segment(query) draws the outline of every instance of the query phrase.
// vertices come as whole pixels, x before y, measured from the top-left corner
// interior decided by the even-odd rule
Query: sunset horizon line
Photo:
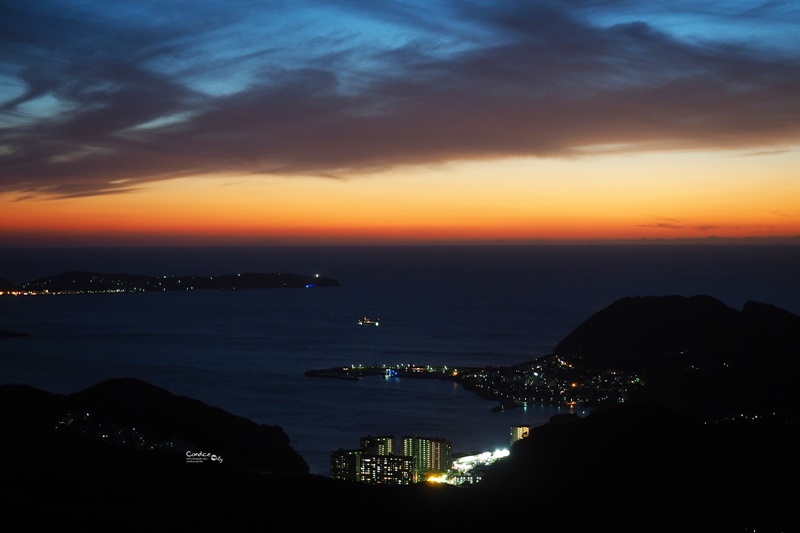
[[[69,249],[92,248],[129,248],[133,249],[162,248],[248,248],[271,247],[279,248],[306,247],[332,248],[361,247],[400,247],[467,246],[571,246],[598,245],[759,245],[800,245],[800,235],[787,236],[773,235],[766,236],[722,237],[718,236],[659,238],[655,237],[637,238],[514,239],[487,239],[481,240],[453,239],[447,240],[443,239],[375,240],[364,240],[360,241],[344,240],[338,242],[328,241],[289,241],[281,240],[258,242],[170,242],[152,243],[122,242],[113,243],[105,242],[28,243],[28,244],[0,242],[0,247],[8,249]]]

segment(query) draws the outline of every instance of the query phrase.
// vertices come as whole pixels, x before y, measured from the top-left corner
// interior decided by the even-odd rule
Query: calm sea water
[[[336,277],[343,284],[336,288],[0,298],[0,328],[29,333],[33,337],[4,339],[0,343],[0,383],[24,383],[59,393],[72,393],[111,377],[135,377],[262,423],[281,426],[315,474],[329,475],[329,451],[358,447],[361,435],[416,435],[449,438],[455,452],[487,451],[508,446],[510,425],[544,423],[563,408],[542,405],[493,414],[493,404],[451,383],[424,380],[368,378],[356,382],[304,377],[304,370],[354,364],[512,365],[549,354],[557,342],[595,312],[619,298],[633,295],[708,294],[739,310],[748,299],[770,303],[800,315],[800,246],[669,245],[577,246],[332,247],[0,250],[0,276],[17,283],[71,270],[162,275],[215,275],[242,272],[288,272]],[[365,315],[382,320],[379,327],[358,326],[356,320]]]

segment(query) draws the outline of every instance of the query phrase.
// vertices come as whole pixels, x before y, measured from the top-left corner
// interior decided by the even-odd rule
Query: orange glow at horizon
[[[794,171],[800,167],[800,153],[787,153],[758,156],[701,153],[622,156],[568,160],[511,160],[496,162],[453,164],[436,168],[406,169],[344,179],[301,177],[197,177],[150,183],[133,192],[72,199],[31,198],[17,201],[12,193],[0,194],[0,243],[18,245],[41,242],[51,244],[242,244],[451,242],[553,240],[800,236],[800,187]]]

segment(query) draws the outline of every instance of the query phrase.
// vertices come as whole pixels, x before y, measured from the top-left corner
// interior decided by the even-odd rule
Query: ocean
[[[508,366],[550,354],[558,341],[596,312],[624,296],[708,294],[739,310],[748,299],[774,305],[800,315],[800,245],[627,244],[619,245],[363,246],[307,247],[0,249],[0,277],[19,283],[72,270],[155,275],[217,275],[244,272],[284,272],[321,275],[339,280],[342,286],[329,288],[11,297],[0,297],[0,329],[29,333],[30,337],[0,339],[0,383],[23,383],[61,394],[79,391],[107,378],[134,377],[264,424],[281,426],[314,475],[328,476],[330,451],[357,448],[362,435],[443,437],[451,441],[454,453],[473,453],[509,447],[509,427],[523,424],[538,425],[570,408],[539,405],[492,413],[495,404],[446,381],[370,377],[355,381],[305,377],[304,371],[356,364],[410,364],[461,366]],[[359,326],[356,321],[364,316],[380,320],[380,326]]]

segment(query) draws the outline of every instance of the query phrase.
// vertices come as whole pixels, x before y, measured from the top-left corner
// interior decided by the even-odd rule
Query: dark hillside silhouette
[[[724,354],[738,354],[742,349],[740,336],[744,322],[740,312],[709,296],[666,296],[662,297],[646,296],[620,299],[590,317],[556,345],[554,353],[573,360],[577,365],[599,369],[610,368],[651,373],[677,370],[691,364],[698,358],[720,357]]]
[[[176,395],[141,380],[127,378],[108,380],[71,395],[56,395],[19,385],[0,386],[3,421],[9,429],[20,426],[35,431],[42,440],[57,438],[76,443],[100,444],[106,447],[129,448],[146,451],[145,455],[167,455],[182,462],[186,451],[212,453],[222,458],[225,465],[255,472],[283,475],[300,475],[309,473],[307,462],[290,447],[289,438],[280,427],[259,424],[190,398]],[[20,432],[10,431],[14,438],[24,437]]]
[[[617,521],[624,530],[657,531],[742,531],[746,527],[753,531],[783,531],[794,522],[794,496],[779,479],[794,478],[800,471],[800,460],[796,452],[800,439],[795,426],[769,421],[733,421],[707,424],[683,413],[655,405],[624,405],[599,410],[583,418],[553,419],[546,425],[533,428],[529,436],[514,444],[509,458],[492,465],[478,489],[492,495],[505,494],[506,500],[520,503],[556,501],[558,507],[573,503],[572,513]]]

